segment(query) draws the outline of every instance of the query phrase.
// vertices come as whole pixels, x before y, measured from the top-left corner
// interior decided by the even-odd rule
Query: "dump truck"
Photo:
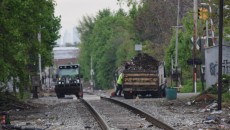
[[[165,95],[166,81],[166,76],[165,71],[164,62],[160,62],[151,56],[147,54],[143,53],[144,54],[139,53],[138,55],[134,57],[131,61],[126,62],[125,65],[123,72],[124,76],[123,81],[123,90],[124,98],[128,99],[133,98],[139,95],[143,97],[149,96],[152,97],[164,97]]]
[[[55,92],[58,98],[62,98],[66,95],[76,95],[77,98],[82,98],[83,96],[83,89],[81,81],[82,75],[80,73],[80,66],[79,64],[76,64],[72,65],[61,65],[58,67],[57,74],[57,80],[55,86]]]

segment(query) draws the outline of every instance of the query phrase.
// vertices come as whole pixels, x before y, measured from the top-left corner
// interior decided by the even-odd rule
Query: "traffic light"
[[[204,8],[199,8],[198,11],[198,19],[205,20],[209,19],[208,18],[208,9]]]
[[[208,9],[204,8],[203,7],[202,14],[202,18],[203,20],[207,20],[208,18]]]
[[[199,8],[198,11],[198,19],[202,19],[202,8]]]

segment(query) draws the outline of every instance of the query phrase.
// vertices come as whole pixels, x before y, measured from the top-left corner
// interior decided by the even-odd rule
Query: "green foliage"
[[[194,92],[193,87],[193,79],[189,78],[191,79],[188,79],[184,80],[184,82],[183,86],[181,90],[182,93],[189,93]],[[196,85],[197,87],[197,92],[202,92],[202,82],[199,80],[198,80]]]
[[[193,27],[192,20],[193,18],[191,13],[188,13],[182,20],[183,30],[179,29],[178,34],[178,64],[182,71],[183,76],[186,76],[183,78],[191,77],[192,75],[191,70],[191,66],[188,65],[187,62],[188,59],[192,58],[192,49],[191,51],[192,45],[191,39],[193,32]],[[171,68],[171,60],[172,58],[175,59],[175,53],[176,47],[175,49],[176,40],[176,36],[175,32],[177,31],[174,31],[173,35],[170,41],[170,44],[168,48],[166,48],[165,60],[166,64],[166,69],[169,75]]]
[[[99,11],[98,15],[94,18],[87,18],[83,19],[83,20],[78,28],[80,30],[81,38],[81,43],[80,50],[81,48],[80,57],[80,62],[85,79],[89,79],[90,77],[89,73],[91,61],[92,57],[92,62],[95,75],[96,86],[100,88],[108,88],[112,86],[112,83],[116,69],[119,66],[126,60],[130,59],[134,54],[134,45],[131,39],[133,36],[132,32],[133,28],[132,23],[132,19],[125,14],[121,9],[117,13],[113,14],[108,9],[104,9],[106,10]]]
[[[39,71],[34,65],[38,65],[38,53],[40,53],[42,57],[42,67],[49,64],[50,65],[52,61],[52,49],[55,44],[55,40],[59,38],[58,31],[60,28],[60,18],[54,16],[54,0],[41,0],[37,1],[25,0],[24,1],[18,0],[1,0],[0,3],[0,51],[0,69],[2,73],[0,76],[0,82],[6,83],[11,78],[18,78],[19,80],[20,91],[23,91],[25,87],[29,82],[29,76],[33,71],[33,73]],[[38,35],[39,31],[42,34],[41,43],[38,42]]]
[[[229,88],[230,84],[229,80],[230,82],[230,76],[225,74],[221,77],[223,77],[222,92],[222,101],[226,103],[229,103],[230,101],[230,93]],[[193,92],[193,79],[189,78],[191,79],[188,79],[184,80],[184,83],[182,88],[180,92],[185,93],[189,93]],[[217,95],[218,93],[218,86],[216,85],[214,85],[210,87],[203,92],[204,93],[214,94]],[[197,83],[197,92],[202,92],[202,85],[201,81],[198,80]],[[205,82],[204,85],[205,87]]]
[[[222,83],[223,81],[222,85],[223,89],[222,90],[223,93],[225,93],[229,92],[230,86],[230,75],[223,74],[222,79]]]
[[[229,42],[230,40],[230,22],[227,27],[224,28],[224,32],[225,40]],[[230,43],[228,44],[229,46],[230,44]]]
[[[223,93],[222,96],[223,102],[225,102],[229,104],[230,102],[230,92],[226,92],[228,93]]]
[[[90,76],[91,62],[95,73],[94,77],[96,81],[96,86],[104,87],[111,86],[113,74],[116,70],[124,61],[129,60],[135,55],[134,46],[137,43],[141,43],[143,47],[142,51],[149,54],[161,61],[164,54],[164,47],[167,47],[169,41],[171,36],[171,28],[176,20],[173,14],[175,5],[173,2],[169,2],[170,8],[165,6],[166,1],[155,2],[157,1],[142,1],[141,4],[137,3],[134,1],[119,0],[119,3],[127,2],[131,7],[128,15],[121,10],[118,11],[113,14],[107,9],[98,12],[97,16],[95,18],[91,17],[84,17],[80,24],[77,28],[81,36],[81,42],[80,49],[81,49],[79,62],[82,66],[82,70],[85,80],[92,78]]]

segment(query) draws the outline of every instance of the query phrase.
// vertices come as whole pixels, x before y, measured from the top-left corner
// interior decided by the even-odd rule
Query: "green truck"
[[[80,73],[80,66],[79,64],[76,64],[72,65],[61,65],[58,67],[57,74],[57,80],[55,86],[55,92],[58,98],[62,98],[66,96],[64,95],[76,95],[77,98],[83,98],[83,89],[81,81],[82,75]]]

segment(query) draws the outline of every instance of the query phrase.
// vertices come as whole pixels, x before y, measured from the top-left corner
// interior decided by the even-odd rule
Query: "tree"
[[[193,34],[193,14],[189,13],[187,13],[187,14],[182,20],[183,30],[179,29],[178,34],[178,64],[181,69],[183,72],[183,76],[187,77],[191,77],[192,73],[191,72],[191,66],[190,66],[187,64],[187,60],[192,58],[192,49],[191,51],[192,45],[191,38]],[[169,47],[166,50],[165,58],[166,66],[167,73],[170,74],[171,66],[171,60],[172,58],[175,59],[175,42],[176,44],[175,30],[171,39]]]
[[[169,44],[171,36],[172,36],[172,30],[173,26],[176,26],[177,6],[177,0],[163,1],[151,0],[153,1],[142,1],[138,7],[138,12],[136,18],[135,16],[134,24],[136,32],[136,36],[139,38],[139,42],[142,43],[143,47],[143,51],[146,52],[160,60],[164,57],[165,51],[164,53],[164,48]],[[180,17],[183,17],[188,10],[192,8],[192,3],[188,0],[182,0],[180,4]]]
[[[131,37],[133,37],[133,33],[132,27],[133,29],[132,19],[126,15],[126,13],[122,10],[117,11],[114,15],[109,9],[105,9],[98,12],[97,17],[93,18],[84,19],[84,23],[83,21],[78,28],[81,35],[80,58],[80,64],[84,67],[84,71],[85,77],[89,79],[89,74],[91,58],[92,58],[93,68],[95,73],[96,81],[96,86],[102,88],[106,88],[111,87],[114,76],[115,71],[117,67],[121,65],[121,63],[128,59],[132,57],[134,53],[134,45],[132,41]]]
[[[23,1],[19,0],[0,0],[0,36],[1,50],[2,54],[0,57],[0,67],[2,74],[0,77],[0,82],[5,83],[12,78],[19,78],[18,82],[21,90],[25,89],[29,82],[28,76],[31,71],[38,71],[34,68],[38,61],[37,58],[39,52],[43,58],[43,66],[51,63],[52,49],[55,44],[55,40],[59,37],[58,35],[58,31],[60,28],[60,18],[54,16],[54,4],[53,0],[45,0],[35,1],[27,0]],[[42,42],[43,43],[39,44],[38,39],[38,33],[41,32],[42,36]]]

